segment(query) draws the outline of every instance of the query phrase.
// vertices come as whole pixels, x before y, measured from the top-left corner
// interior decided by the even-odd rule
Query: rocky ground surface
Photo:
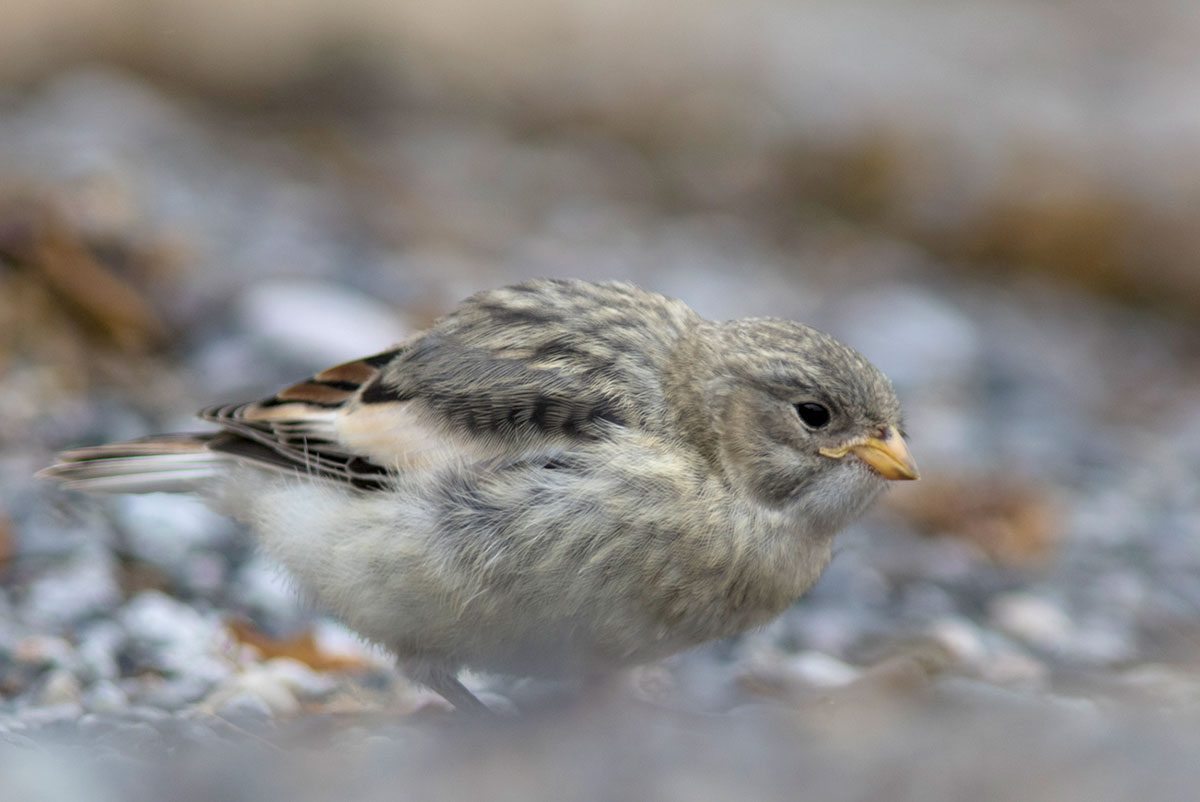
[[[320,126],[277,115],[213,108],[112,71],[69,72],[30,91],[0,97],[0,799],[261,799],[287,795],[498,797],[720,799],[808,794],[827,799],[959,799],[964,788],[999,799],[1194,799],[1200,672],[1200,343],[1194,325],[1029,278],[985,280],[938,261],[911,243],[815,206],[799,209],[787,227],[689,194],[637,146],[571,128],[530,133],[450,107],[416,106]],[[65,493],[32,479],[57,448],[186,427],[194,408],[257,396],[329,364],[383,348],[476,289],[538,274],[627,279],[684,298],[713,318],[766,313],[810,321],[859,346],[897,382],[925,481],[896,491],[842,539],[835,561],[816,589],[769,628],[637,671],[618,701],[566,707],[539,684],[466,677],[496,708],[528,712],[500,723],[467,723],[393,672],[387,656],[301,603],[240,528],[188,498],[153,495],[97,501]]]

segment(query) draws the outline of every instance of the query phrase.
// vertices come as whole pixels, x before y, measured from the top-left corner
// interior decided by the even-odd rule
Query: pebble
[[[1041,690],[1047,686],[1050,676],[1050,670],[1044,663],[1028,655],[1013,651],[996,651],[985,661],[975,665],[981,679],[1003,686],[1031,690]]]
[[[278,279],[259,282],[241,294],[239,301],[239,319],[244,329],[254,338],[268,345],[278,353],[315,367],[347,361],[386,349],[406,338],[411,329],[396,312],[383,303],[363,293],[348,289],[345,285],[305,279]]]
[[[118,653],[128,637],[125,629],[112,620],[105,619],[92,623],[82,630],[78,637],[77,651],[82,675],[89,680],[115,680],[119,677]]]
[[[90,617],[107,613],[119,602],[121,594],[114,575],[114,559],[105,551],[101,551],[98,545],[86,549],[64,566],[47,572],[30,585],[23,607],[23,615],[31,625],[43,631],[61,631]]]
[[[84,707],[92,713],[111,713],[126,709],[130,703],[129,696],[119,687],[109,680],[101,680],[88,687],[83,696]]]
[[[968,665],[977,666],[983,664],[988,653],[978,627],[968,620],[960,617],[946,617],[933,622],[926,631],[936,642],[946,648],[957,661]]]
[[[214,681],[203,673],[196,675],[183,674],[169,677],[160,682],[144,685],[135,695],[136,701],[147,709],[171,711],[180,710],[205,698],[213,688]]]
[[[49,675],[43,685],[38,697],[39,704],[54,706],[66,704],[76,705],[82,703],[83,691],[79,681],[72,673],[63,669],[54,669]]]
[[[215,616],[205,616],[189,605],[156,591],[146,591],[130,601],[118,614],[118,619],[132,640],[140,644],[152,666],[166,673],[192,678],[197,682],[219,683],[232,674],[234,669],[230,661],[218,651],[229,640],[221,623]]]
[[[336,690],[338,683],[332,676],[316,672],[303,663],[293,659],[280,657],[269,660],[261,666],[267,676],[281,684],[299,699],[308,700],[317,700],[328,696]]]
[[[293,679],[276,670],[255,666],[234,677],[215,693],[219,699],[223,696],[235,698],[248,695],[261,700],[268,708],[272,716],[292,715],[299,710],[299,703],[293,689],[295,685]]]
[[[185,495],[158,493],[118,496],[114,500],[117,515],[131,553],[140,559],[165,569],[175,576],[185,574],[189,557],[193,552],[219,548],[233,537],[236,527],[230,519],[215,512],[199,498]]]
[[[24,638],[17,643],[11,653],[13,659],[17,662],[40,667],[51,667],[56,666],[67,667],[75,664],[76,658],[74,650],[67,640],[54,636],[34,634]]]
[[[281,566],[261,555],[256,555],[241,566],[235,577],[233,588],[234,600],[239,606],[252,612],[255,618],[267,622],[270,629],[287,630],[297,628],[311,616],[311,611],[302,604],[296,592],[294,584]]]
[[[789,674],[809,686],[816,688],[836,688],[850,684],[862,675],[860,670],[834,657],[818,651],[805,651],[786,658],[783,662],[783,667]]]
[[[1012,593],[996,596],[989,605],[989,618],[1000,629],[1035,646],[1050,650],[1061,649],[1071,636],[1072,622],[1062,609],[1048,600],[1026,593]]]

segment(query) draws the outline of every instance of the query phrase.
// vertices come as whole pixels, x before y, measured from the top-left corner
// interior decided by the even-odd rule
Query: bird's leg
[[[454,706],[456,710],[467,714],[483,716],[491,716],[495,713],[466,688],[457,678],[453,671],[423,661],[405,660],[400,664],[407,677],[435,691]]]

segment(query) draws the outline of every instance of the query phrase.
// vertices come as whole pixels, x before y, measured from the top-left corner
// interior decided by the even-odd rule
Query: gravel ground
[[[532,137],[491,120],[439,108],[408,109],[327,129],[211,108],[112,72],[81,70],[0,103],[0,374],[0,799],[254,799],[319,796],[447,798],[715,799],[804,795],[832,799],[1153,799],[1193,798],[1200,690],[1200,344],[1195,327],[1030,279],[982,281],[876,230],[812,210],[786,241],[765,223],[685,197],[667,199],[654,165],[634,147],[567,129]],[[258,395],[333,362],[378,350],[479,288],[544,274],[629,279],[684,298],[710,317],[776,314],[816,323],[861,348],[897,382],[926,480],[898,490],[842,539],[835,561],[816,589],[768,628],[637,671],[617,702],[564,707],[555,688],[478,676],[466,681],[495,705],[535,711],[502,723],[470,724],[392,671],[388,657],[301,603],[238,527],[187,498],[152,495],[99,501],[63,493],[31,478],[57,448],[187,426],[193,408]]]

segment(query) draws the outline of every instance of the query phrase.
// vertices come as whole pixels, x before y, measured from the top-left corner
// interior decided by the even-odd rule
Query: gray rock
[[[211,683],[220,682],[234,672],[231,663],[216,650],[227,639],[221,623],[214,615],[205,616],[190,606],[157,592],[144,592],[128,603],[118,614],[118,619],[132,640],[142,645],[153,665],[167,674],[200,678]]]
[[[1000,629],[1033,645],[1050,650],[1061,649],[1071,636],[1072,622],[1066,613],[1057,605],[1046,599],[1024,593],[1013,593],[994,597],[989,606],[989,617]]]
[[[56,669],[51,672],[44,682],[38,696],[38,704],[51,706],[62,705],[78,705],[82,703],[83,692],[79,680],[70,672],[63,669]]]
[[[50,569],[30,585],[22,609],[23,616],[35,627],[43,631],[60,631],[73,625],[90,616],[106,613],[120,601],[120,590],[115,579],[111,555],[96,543],[79,553],[63,566]]]
[[[297,627],[312,615],[299,600],[293,582],[280,565],[259,554],[245,563],[237,573],[232,590],[233,598],[238,604],[270,622],[272,627],[285,630]]]
[[[213,680],[207,676],[195,675],[181,675],[168,678],[161,682],[145,685],[135,696],[137,703],[149,710],[162,711],[177,711],[197,702],[206,697],[213,688]]]
[[[239,301],[239,317],[242,325],[251,336],[270,345],[276,352],[313,365],[334,364],[385,349],[407,337],[411,329],[393,309],[367,295],[350,290],[343,284],[301,279],[279,279],[258,283],[242,295]]]
[[[263,664],[262,669],[268,677],[276,681],[286,688],[297,698],[304,700],[316,700],[326,697],[337,689],[338,683],[334,678],[317,672],[301,662],[287,658],[274,658]]]
[[[166,569],[174,576],[185,574],[189,556],[196,551],[218,548],[230,540],[237,528],[230,519],[215,512],[197,497],[158,493],[119,496],[113,501],[130,549],[137,557]]]
[[[102,680],[114,680],[119,676],[118,653],[128,637],[125,630],[109,618],[91,624],[81,631],[78,637],[77,652],[82,676],[89,681]]]
[[[243,698],[251,698],[265,704],[271,716],[288,715],[298,711],[299,703],[292,688],[294,683],[285,673],[272,670],[264,666],[253,666],[243,672],[233,676],[214,692],[208,701],[220,712],[229,704]]]
[[[11,653],[12,658],[15,662],[39,668],[60,667],[70,669],[78,663],[77,655],[69,642],[62,638],[48,635],[34,634],[23,638],[16,644]]]

